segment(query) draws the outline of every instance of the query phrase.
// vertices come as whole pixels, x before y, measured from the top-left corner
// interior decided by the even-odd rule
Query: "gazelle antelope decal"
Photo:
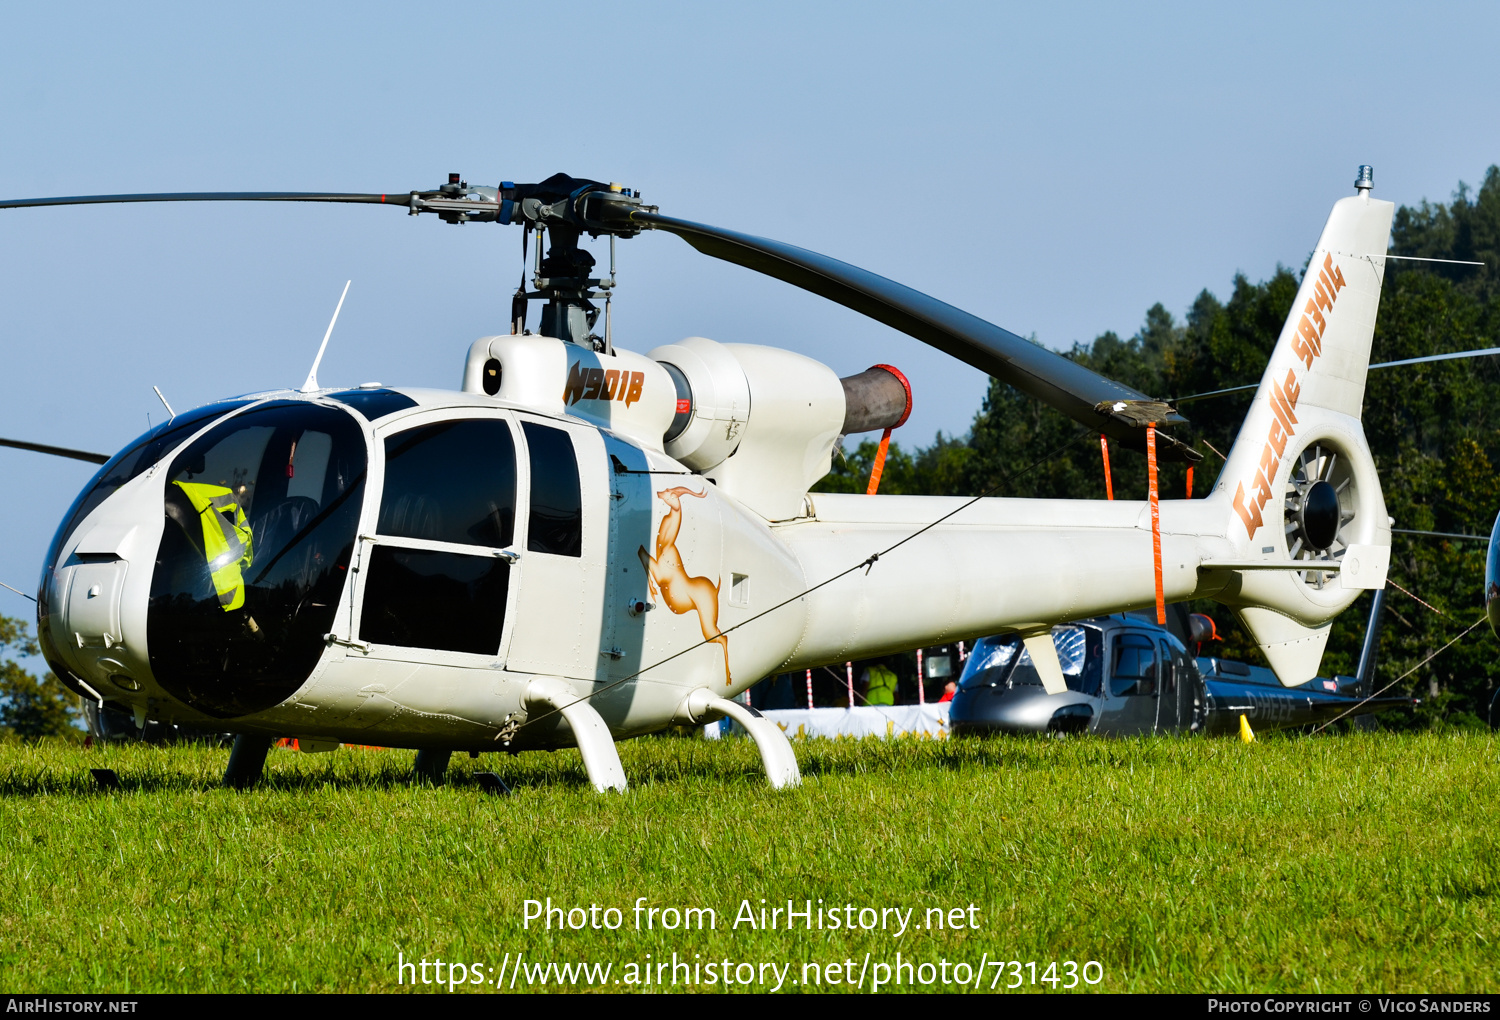
[[[719,583],[710,581],[706,576],[689,577],[675,544],[682,524],[681,496],[704,498],[706,493],[679,486],[655,493],[669,507],[659,526],[656,541],[656,554],[654,559],[643,546],[638,548],[638,555],[648,574],[648,585],[652,594],[660,593],[667,607],[675,614],[683,614],[696,609],[705,639],[718,643],[724,649],[726,686],[731,685],[728,638],[717,628]]]

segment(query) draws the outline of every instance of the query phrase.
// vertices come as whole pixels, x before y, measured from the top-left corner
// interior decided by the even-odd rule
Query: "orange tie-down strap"
[[[1158,489],[1158,480],[1154,425],[1147,426],[1148,481],[1150,513],[1152,530],[1153,558],[1157,620],[1160,625],[1165,625],[1166,619],[1164,598]]]

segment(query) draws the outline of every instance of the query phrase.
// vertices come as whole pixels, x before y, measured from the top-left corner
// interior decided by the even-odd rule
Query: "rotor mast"
[[[519,289],[515,297],[516,329],[524,329],[525,302],[543,300],[540,333],[599,351],[606,351],[609,340],[595,332],[600,310],[594,299],[608,299],[615,285],[613,257],[608,276],[593,274],[596,261],[591,253],[578,245],[583,235],[633,236],[641,230],[618,213],[607,224],[591,216],[602,199],[612,209],[623,205],[627,211],[645,208],[638,194],[619,185],[578,179],[558,174],[534,186],[502,183],[499,193],[501,203],[500,222],[520,222],[527,231],[538,231],[537,259],[531,279],[532,290]],[[544,233],[547,240],[544,255],[541,238]]]

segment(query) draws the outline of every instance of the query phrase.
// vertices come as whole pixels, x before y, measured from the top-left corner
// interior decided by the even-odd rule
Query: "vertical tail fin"
[[[1362,179],[1362,193],[1335,203],[1214,495],[1229,505],[1227,537],[1243,559],[1270,563],[1307,562],[1310,569],[1236,570],[1217,598],[1235,608],[1283,683],[1291,686],[1316,676],[1332,619],[1357,597],[1361,587],[1383,587],[1390,533],[1378,476],[1359,420],[1394,204],[1371,199]]]

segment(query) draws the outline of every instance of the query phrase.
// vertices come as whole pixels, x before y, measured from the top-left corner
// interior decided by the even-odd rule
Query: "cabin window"
[[[564,430],[532,422],[522,422],[528,449],[531,480],[527,551],[575,557],[581,556],[582,538],[582,507],[577,457],[570,435]]]
[[[508,563],[496,557],[467,555],[451,552],[378,545],[371,551],[359,638],[367,642],[480,654],[496,654],[501,641],[508,584]]]
[[[418,406],[416,401],[402,393],[382,388],[354,390],[330,394],[331,398],[355,409],[368,420],[373,421],[395,412]]]
[[[1113,696],[1149,696],[1156,694],[1157,676],[1157,660],[1155,644],[1149,637],[1135,633],[1127,632],[1115,638],[1111,674],[1110,691]]]
[[[380,535],[494,547],[508,546],[513,540],[515,505],[515,452],[509,424],[497,418],[441,422],[398,433],[385,439],[386,463],[385,480],[377,529]]]
[[[515,450],[510,426],[505,420],[487,418],[440,422],[399,432],[385,439],[386,466],[376,540],[365,563],[365,589],[359,627],[359,639],[373,643],[486,655],[498,654],[504,625],[509,581],[509,563],[494,552],[513,543],[516,496]],[[466,552],[451,545],[485,548]]]

